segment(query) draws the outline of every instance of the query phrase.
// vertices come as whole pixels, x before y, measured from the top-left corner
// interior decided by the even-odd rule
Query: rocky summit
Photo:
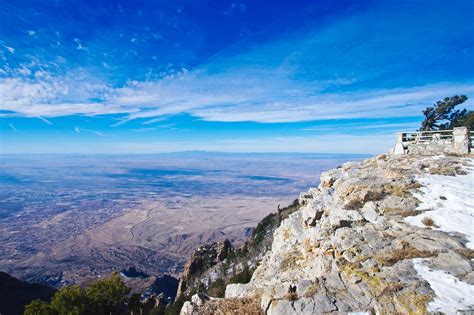
[[[299,209],[284,219],[274,231],[271,246],[262,256],[249,282],[228,284],[225,289],[225,299],[196,294],[182,306],[181,314],[229,313],[302,314],[341,314],[359,312],[370,314],[410,314],[472,312],[474,308],[473,236],[471,231],[474,220],[474,202],[472,195],[474,184],[472,155],[387,155],[383,154],[357,163],[348,163],[322,174],[319,187],[300,194]]]

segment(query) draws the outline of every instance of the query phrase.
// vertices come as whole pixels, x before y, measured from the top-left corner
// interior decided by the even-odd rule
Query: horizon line
[[[124,155],[155,155],[178,154],[233,154],[237,155],[242,154],[276,154],[280,155],[284,154],[301,155],[340,155],[363,156],[373,156],[373,153],[350,153],[328,152],[309,152],[283,151],[279,152],[271,151],[260,152],[256,151],[248,151],[244,152],[232,151],[219,151],[197,150],[185,150],[181,151],[152,152],[139,152],[135,153],[131,152],[128,153],[124,152],[122,153],[88,152],[83,153],[79,152],[29,152],[7,153],[1,153],[0,151],[0,156],[27,155],[67,155],[71,156],[76,155],[86,155],[90,156],[95,155],[113,155],[117,156]]]

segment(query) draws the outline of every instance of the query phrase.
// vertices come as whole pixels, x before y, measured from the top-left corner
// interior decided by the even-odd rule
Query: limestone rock
[[[455,156],[408,155],[400,156],[382,155],[355,163],[346,163],[340,168],[322,173],[319,189],[312,189],[300,195],[299,210],[288,215],[274,232],[271,248],[262,258],[249,283],[228,285],[225,292],[225,299],[260,299],[261,310],[267,314],[342,314],[359,312],[383,314],[424,314],[436,294],[428,283],[415,271],[413,260],[422,257],[430,268],[444,271],[466,283],[474,283],[472,252],[466,246],[465,239],[452,233],[448,234],[429,227],[419,227],[408,224],[404,218],[419,214],[418,201],[412,193],[421,187],[416,178],[432,173],[446,175],[462,174],[466,172],[466,160]]]
[[[191,302],[199,307],[203,305],[205,301],[209,300],[211,299],[207,296],[203,294],[196,294],[191,297]]]
[[[363,217],[368,221],[372,223],[376,223],[379,216],[377,204],[371,201],[369,202],[368,202],[362,207],[361,212]]]
[[[320,186],[324,188],[331,188],[334,183],[341,175],[342,174],[342,170],[340,169],[334,169],[322,173],[320,176]]]
[[[245,297],[248,295],[248,291],[247,286],[248,285],[244,284],[236,283],[238,284],[233,284],[227,285],[225,293],[225,298],[238,298]]]
[[[189,301],[185,301],[183,305],[180,312],[180,315],[194,315],[198,313],[195,311],[193,306],[191,302]]]

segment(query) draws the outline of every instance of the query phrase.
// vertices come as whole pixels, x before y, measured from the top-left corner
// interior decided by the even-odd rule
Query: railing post
[[[403,146],[403,133],[397,133],[396,139],[396,143],[395,146],[393,150],[393,154],[397,155],[404,154],[405,154],[405,150]]]
[[[453,152],[456,153],[461,154],[465,154],[469,153],[469,132],[467,128],[468,127],[455,127],[453,130]]]

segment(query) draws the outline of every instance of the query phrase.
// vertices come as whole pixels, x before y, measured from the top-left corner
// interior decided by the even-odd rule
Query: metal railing
[[[469,146],[470,150],[472,148],[474,148],[474,131],[469,131]]]
[[[438,142],[440,141],[448,143],[453,143],[453,130],[441,130],[439,131],[429,131],[409,132],[403,133],[403,143],[415,143]]]

